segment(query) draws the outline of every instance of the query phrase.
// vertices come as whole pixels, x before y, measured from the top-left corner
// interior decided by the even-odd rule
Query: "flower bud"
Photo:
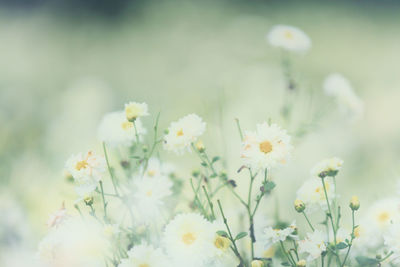
[[[200,139],[196,144],[196,146],[195,144],[197,150],[201,153],[205,151],[205,147],[202,141]]]
[[[355,211],[359,209],[360,205],[360,204],[359,200],[357,196],[353,196],[350,201],[350,205],[349,205],[352,210]]]
[[[260,260],[253,260],[251,263],[251,267],[263,267],[264,265],[264,263]]]
[[[306,262],[303,258],[302,260],[300,260],[296,263],[296,267],[305,267],[306,266]]]
[[[142,150],[145,154],[148,150],[148,146],[147,145],[143,145],[142,148]]]
[[[305,208],[305,203],[302,201],[298,199],[297,198],[294,202],[294,206],[296,211],[300,213],[302,213],[304,211],[306,207]]]
[[[196,169],[197,170],[193,170],[192,172],[192,176],[194,177],[198,177],[200,175],[200,171]]]
[[[85,196],[83,200],[84,200],[84,203],[88,206],[89,206],[93,205],[94,201],[94,200],[92,196]]]

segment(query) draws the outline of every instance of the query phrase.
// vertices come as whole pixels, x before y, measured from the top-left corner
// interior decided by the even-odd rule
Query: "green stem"
[[[308,224],[314,233],[315,229],[312,225],[308,217],[304,211],[302,213],[304,216]]]
[[[136,120],[133,121],[134,129],[135,133],[136,143],[139,144],[139,137],[136,125]]]
[[[354,239],[355,223],[355,215],[354,217],[355,212],[356,211],[352,210],[352,230],[350,243],[349,243],[347,251],[345,257],[341,266],[342,267],[344,266],[349,255],[350,250],[352,246],[352,243]]]
[[[105,200],[103,185],[102,181],[99,181],[101,192],[102,199],[103,203],[104,215],[104,219],[107,223],[108,222],[107,213],[107,204]]]
[[[109,162],[106,146],[105,142],[103,142],[102,145],[103,145],[103,149],[106,162],[109,174],[110,174],[111,179],[114,189],[115,193],[117,196],[119,195],[116,185],[115,177],[114,176],[111,168]]]
[[[296,266],[296,263],[294,261],[289,255],[286,250],[282,241],[278,241],[280,242],[280,245],[282,252],[286,257],[291,266],[295,266],[294,267]]]
[[[239,119],[236,118],[235,120],[240,136],[242,142],[244,138],[240,124]]]
[[[215,218],[215,215],[213,207],[213,203],[211,201],[207,191],[204,185],[202,187],[205,195],[208,202],[208,204],[210,208],[211,214],[211,220],[215,220],[216,216]]]

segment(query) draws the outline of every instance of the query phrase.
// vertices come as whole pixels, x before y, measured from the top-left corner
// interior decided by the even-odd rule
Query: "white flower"
[[[164,254],[160,248],[156,249],[149,245],[144,244],[135,246],[128,251],[128,259],[122,259],[118,267],[152,267],[171,266],[168,262],[167,258]]]
[[[164,244],[168,254],[173,260],[175,264],[174,266],[183,266],[187,265],[196,266],[200,266],[210,259],[214,256],[214,247],[213,243],[215,235],[215,227],[202,216],[194,213],[190,213],[186,214],[182,214],[178,215],[166,225],[164,236]]]
[[[81,153],[72,156],[67,160],[66,165],[66,169],[70,172],[74,179],[77,184],[76,190],[79,195],[84,195],[88,194],[96,189],[98,183],[101,179],[106,169],[106,162],[103,156],[99,156],[95,155],[91,150],[85,154]]]
[[[213,242],[213,255],[210,260],[209,260],[204,263],[204,267],[208,266],[215,267],[225,267],[238,266],[239,262],[237,258],[233,252],[230,248],[232,242],[226,237],[221,236],[216,233]],[[214,232],[220,229],[224,229],[223,223],[218,223],[214,222],[213,224],[214,228]]]
[[[148,112],[148,108],[146,103],[130,102],[126,104],[125,105],[125,115],[127,120],[130,121],[134,121],[138,118],[140,117],[149,115]]]
[[[162,177],[167,177],[174,171],[174,167],[171,164],[162,162],[157,158],[153,157],[149,159],[146,171],[144,173],[144,177],[149,178],[159,177],[164,176]]]
[[[353,88],[350,83],[343,75],[337,73],[333,73],[326,77],[323,84],[323,88],[325,93],[330,96],[335,97],[341,109],[345,114],[349,114],[353,119],[358,118],[362,116],[364,112],[364,103],[355,93]]]
[[[382,233],[384,231],[393,223],[400,222],[400,199],[396,198],[387,198],[378,201],[373,204],[369,209],[367,213],[366,219],[368,223],[368,227],[370,227],[375,231]]]
[[[164,206],[164,202],[165,198],[171,195],[172,182],[169,181],[168,178],[160,176],[160,177],[151,179],[144,177],[135,179],[135,187],[133,195],[133,204],[137,211],[142,222],[149,222],[160,217],[162,209]]]
[[[290,236],[294,238],[296,237],[293,235],[291,235],[295,232],[296,228],[295,222],[294,224],[293,222],[290,226],[284,229],[274,229],[271,227],[266,228],[264,231],[265,236],[264,237],[266,241],[265,245],[265,249],[269,248],[272,245],[280,241],[284,241]]]
[[[311,261],[316,259],[320,257],[322,252],[326,250],[325,238],[325,234],[321,231],[317,229],[315,231],[311,233],[307,233],[307,237],[303,240],[299,242],[299,252],[302,253],[306,253],[308,254],[307,261]]]
[[[286,163],[292,149],[291,140],[290,136],[276,124],[269,125],[265,122],[261,124],[257,124],[255,132],[246,131],[242,148],[241,156],[244,160],[245,165],[254,169],[254,170],[265,169],[265,168],[269,169],[277,165]]]
[[[393,263],[400,264],[400,226],[399,222],[394,224],[390,224],[390,225],[387,230],[383,237],[384,239],[384,243],[388,250],[388,251],[392,251],[393,253],[392,259],[394,260]]]
[[[104,267],[104,262],[110,250],[110,241],[104,236],[101,224],[93,220],[87,219],[84,221],[79,218],[69,218],[56,228],[52,228],[50,232],[43,238],[39,245],[38,251],[38,255],[41,260],[51,266],[62,267],[68,267],[72,266],[81,267]]]
[[[267,37],[268,42],[273,46],[279,47],[287,50],[299,52],[304,52],[308,50],[311,46],[311,41],[309,37],[301,30],[297,28],[292,26],[280,25],[275,25],[268,34]]]
[[[194,143],[197,139],[200,136],[204,133],[206,126],[205,122],[201,118],[195,114],[190,114],[174,122],[171,123],[168,129],[168,134],[164,138],[164,148],[169,151],[173,151],[177,153],[181,153],[190,148],[191,143]]]
[[[318,177],[322,178],[326,176],[336,176],[336,175],[341,168],[343,164],[343,160],[339,158],[335,157],[327,159],[326,159],[319,162],[313,167],[311,171],[311,175],[314,177]]]
[[[321,178],[312,178],[306,181],[302,185],[297,192],[297,198],[305,203],[306,208],[304,212],[311,213],[321,208],[324,210],[327,210],[327,204],[324,190]],[[334,192],[335,192],[334,186],[332,182],[326,179],[324,181],[329,201],[332,202],[332,200],[335,196]]]
[[[65,207],[64,203],[63,202],[61,208],[49,216],[49,218],[46,224],[48,228],[56,227],[60,225],[62,223],[67,219],[69,218],[69,216]]]
[[[136,136],[135,127],[140,140],[145,133],[146,135],[146,130],[141,123],[140,119],[136,119],[134,123],[127,120],[123,111],[118,111],[106,114],[103,118],[99,126],[98,131],[98,139],[104,142],[108,145],[112,147],[123,146],[130,146],[135,140]]]

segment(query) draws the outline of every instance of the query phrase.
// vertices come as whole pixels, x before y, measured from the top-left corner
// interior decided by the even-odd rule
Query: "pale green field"
[[[228,170],[233,176],[239,165],[240,143],[234,120],[239,117],[244,129],[255,129],[255,123],[270,119],[283,125],[279,110],[285,98],[279,51],[269,46],[265,40],[265,35],[274,24],[290,24],[302,29],[312,38],[313,46],[308,54],[292,57],[296,77],[301,85],[295,99],[293,123],[286,125],[292,135],[296,135],[300,123],[307,122],[309,132],[295,138],[295,151],[289,166],[277,174],[278,186],[277,190],[283,217],[293,216],[292,204],[296,190],[309,175],[309,168],[323,157],[340,156],[345,162],[338,189],[345,201],[353,194],[359,194],[364,207],[379,198],[396,193],[396,186],[399,174],[400,128],[400,48],[399,19],[400,5],[383,5],[350,1],[332,5],[324,2],[304,3],[300,1],[291,4],[238,2],[234,4],[178,2],[169,1],[162,4],[147,4],[138,11],[128,11],[119,19],[104,19],[91,16],[76,18],[56,14],[45,9],[29,13],[0,10],[0,125],[0,192],[5,208],[14,205],[20,206],[30,241],[37,239],[43,231],[47,214],[58,208],[62,200],[73,201],[74,196],[70,186],[62,178],[63,164],[70,154],[93,148],[100,149],[100,144],[96,139],[96,129],[99,121],[104,113],[122,108],[126,101],[135,100],[148,102],[152,116],[161,110],[161,127],[166,128],[169,122],[194,111],[209,124],[204,139],[212,152],[226,157]],[[321,87],[324,77],[331,72],[341,72],[350,79],[358,95],[365,101],[365,114],[361,120],[350,124],[330,99],[323,95]],[[163,152],[161,156],[181,166],[180,175],[185,178],[197,163],[192,156],[180,157]],[[144,121],[149,128],[154,117]],[[310,116],[314,112],[322,116]]]

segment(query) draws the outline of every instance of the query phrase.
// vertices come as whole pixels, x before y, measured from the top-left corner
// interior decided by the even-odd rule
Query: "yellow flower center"
[[[378,221],[382,223],[383,223],[389,220],[390,218],[390,214],[386,211],[383,212],[378,215]]]
[[[228,249],[230,245],[230,240],[228,238],[221,236],[218,235],[215,240],[214,243],[215,247],[217,247],[219,249],[224,251]]]
[[[146,263],[143,263],[138,266],[140,267],[150,267],[150,265]]]
[[[128,121],[126,121],[121,124],[122,129],[126,131],[133,127],[133,123]]]
[[[126,118],[131,121],[136,119],[139,115],[141,112],[141,108],[135,104],[134,104],[127,106],[125,109]]]
[[[152,195],[152,191],[150,190],[146,192],[146,196],[151,197]]]
[[[270,142],[269,141],[265,141],[261,143],[260,143],[259,147],[260,151],[266,154],[272,151],[272,146]]]
[[[354,230],[354,234],[356,238],[360,237],[360,233],[361,229],[360,231],[360,226],[357,226]]]
[[[149,170],[147,173],[149,174],[147,175],[153,177],[155,175],[156,171],[152,170]]]
[[[293,38],[294,37],[292,32],[287,30],[287,32],[286,30],[284,35],[286,39],[288,39],[292,40]]]
[[[82,160],[84,161],[80,161],[76,163],[75,169],[79,171],[82,169],[86,168],[88,164],[86,160]]]
[[[184,134],[182,129],[181,129],[175,134],[178,136],[183,136],[183,134]]]
[[[189,232],[190,233],[187,233],[182,236],[182,240],[186,245],[190,245],[194,243],[196,239],[196,238],[193,234]]]

